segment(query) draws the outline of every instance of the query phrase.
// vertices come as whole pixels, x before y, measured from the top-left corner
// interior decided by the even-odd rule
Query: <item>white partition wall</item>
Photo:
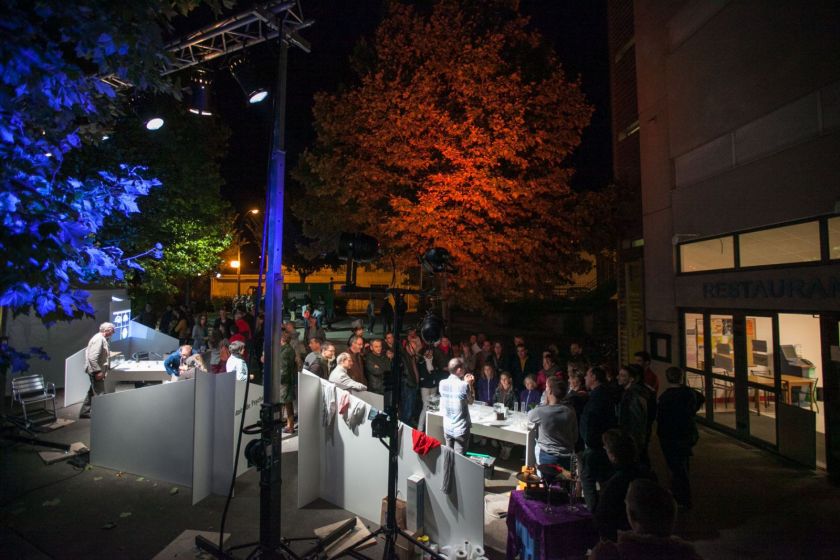
[[[387,491],[388,452],[379,440],[372,437],[367,416],[370,406],[351,395],[351,409],[355,402],[361,402],[365,410],[364,421],[352,430],[339,413],[328,426],[323,423],[323,386],[332,387],[330,383],[310,374],[302,373],[299,378],[298,403],[300,429],[298,463],[299,473],[318,473],[319,476],[298,476],[298,507],[303,507],[319,497],[372,521],[379,522],[381,502]],[[406,479],[415,473],[423,476],[426,482],[424,531],[435,543],[454,545],[468,541],[483,545],[484,519],[484,487],[483,468],[460,455],[454,457],[453,484],[448,494],[441,490],[443,475],[443,452],[439,447],[422,457],[413,451],[412,428],[401,424],[401,446],[398,460],[400,496],[406,497]]]
[[[133,390],[99,395],[93,399],[91,431],[91,462],[96,465],[192,487],[194,505],[212,492],[223,495],[227,494],[233,469],[239,423],[242,413],[245,383],[236,381],[234,373],[222,374],[198,374],[195,379],[149,386]],[[256,423],[264,389],[261,385],[251,385],[245,412],[246,425]],[[258,435],[243,436],[237,477],[248,470],[244,455],[244,446]]]
[[[91,464],[150,477],[187,486],[192,486],[194,430],[194,397],[195,379],[173,383],[149,386],[139,389],[95,396],[92,403],[91,444]]]
[[[64,407],[83,401],[86,396],[90,386],[89,376],[85,373],[86,361],[86,347],[65,358],[64,404]]]

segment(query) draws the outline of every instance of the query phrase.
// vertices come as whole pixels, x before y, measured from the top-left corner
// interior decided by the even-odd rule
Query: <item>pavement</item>
[[[99,467],[78,469],[64,461],[46,466],[37,454],[43,448],[0,440],[0,558],[38,559],[47,558],[152,558],[186,530],[218,532],[225,498],[212,495],[193,507],[189,488]],[[824,473],[807,469],[703,427],[691,466],[695,508],[679,513],[676,533],[692,542],[705,559],[840,559],[840,531],[836,530],[840,512],[840,488],[831,484]],[[281,533],[286,537],[310,537],[315,528],[348,518],[351,514],[320,500],[300,510],[296,509],[297,461],[297,437],[284,439],[282,461]],[[253,470],[239,477],[225,527],[229,546],[242,545],[259,539],[259,475]],[[81,442],[89,444],[90,420],[78,420],[71,424],[40,436],[45,439],[66,443]],[[515,452],[510,460],[498,462],[496,477],[486,485],[489,493],[503,494],[511,489],[519,458]],[[486,540],[491,558],[503,558],[504,521],[486,519]],[[668,480],[664,463],[654,444],[651,449],[652,466],[664,483]],[[59,410],[59,417],[77,420],[79,404]],[[330,338],[346,342],[349,329],[329,332]],[[379,548],[367,552],[372,559],[382,556]],[[306,548],[309,543],[294,544],[297,551]],[[248,549],[236,552],[244,559]]]

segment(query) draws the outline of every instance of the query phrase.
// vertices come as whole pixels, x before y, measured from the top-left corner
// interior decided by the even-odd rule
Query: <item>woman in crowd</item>
[[[489,405],[495,403],[494,399],[499,382],[495,369],[490,363],[483,365],[481,376],[476,383],[476,399]]]
[[[457,352],[459,349],[459,356],[463,359],[465,371],[471,373],[475,372],[476,357],[468,341],[462,341],[456,350]]]
[[[516,396],[515,391],[513,388],[513,379],[510,373],[503,371],[500,375],[499,382],[494,395],[493,403],[501,403],[509,409],[512,410],[516,401]]]
[[[557,365],[551,352],[549,351],[543,351],[542,368],[537,374],[535,379],[538,390],[542,392],[546,390],[546,379],[558,375],[562,376],[562,372]]]
[[[198,352],[202,352],[208,347],[208,336],[209,338],[207,318],[206,314],[199,315],[199,318],[192,330],[192,345]]]
[[[186,315],[180,311],[175,313],[178,318],[175,328],[175,335],[179,340],[179,344],[184,345],[189,342],[190,332],[189,324]]]
[[[532,409],[539,405],[543,391],[539,390],[534,376],[529,374],[525,377],[524,382],[525,388],[520,393],[519,400],[522,410],[525,411]]]

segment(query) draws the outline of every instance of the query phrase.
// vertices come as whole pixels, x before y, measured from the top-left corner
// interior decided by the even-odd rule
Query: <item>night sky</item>
[[[521,0],[521,12],[531,17],[532,24],[553,44],[570,79],[580,75],[585,93],[597,110],[572,163],[578,171],[573,181],[575,188],[599,187],[608,183],[611,173],[607,37],[605,0]],[[316,21],[315,25],[303,31],[302,35],[312,43],[312,52],[307,54],[297,49],[290,49],[288,70],[287,141],[287,169],[291,170],[304,148],[314,140],[311,111],[314,93],[321,90],[334,91],[340,84],[351,82],[352,76],[348,59],[358,39],[372,34],[384,11],[380,0],[303,0],[303,15]],[[226,183],[221,194],[239,210],[263,205],[269,147],[272,105],[271,100],[249,107],[237,85],[226,71],[216,71],[215,85],[219,114],[232,131],[229,153],[222,170]],[[274,86],[278,45],[265,43],[249,49],[249,55],[260,71],[267,85]],[[204,10],[176,24],[176,34],[193,31],[212,21],[212,17]],[[240,2],[229,15],[242,11],[250,3]]]

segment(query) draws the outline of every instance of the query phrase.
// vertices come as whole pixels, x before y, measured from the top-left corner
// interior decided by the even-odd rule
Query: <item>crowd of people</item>
[[[294,433],[297,372],[307,371],[352,392],[365,390],[381,394],[396,388],[401,394],[400,421],[424,432],[429,404],[438,403],[443,417],[445,444],[464,454],[473,442],[468,405],[477,402],[527,412],[529,422],[538,426],[538,463],[558,465],[576,474],[587,507],[593,514],[601,539],[617,546],[596,548],[597,558],[621,557],[621,548],[657,539],[657,546],[668,546],[667,515],[658,519],[653,530],[647,521],[638,521],[646,504],[668,502],[644,483],[656,486],[658,478],[651,467],[649,449],[655,431],[672,480],[669,498],[679,508],[692,508],[688,464],[698,437],[694,415],[703,404],[703,395],[685,385],[683,372],[674,366],[666,369],[662,389],[647,352],[636,352],[635,363],[616,366],[591,360],[582,344],[572,343],[565,354],[554,344],[534,353],[522,336],[514,336],[509,344],[478,333],[456,343],[445,337],[429,345],[411,328],[397,346],[387,314],[383,314],[383,336],[371,336],[374,326],[369,305],[367,325],[356,321],[343,353],[329,340],[318,316],[305,309],[302,341],[294,321],[285,322],[279,339],[281,361],[273,367],[278,378],[278,402],[285,404],[285,433]],[[259,363],[262,347],[264,316],[254,317],[244,305],[231,312],[222,308],[214,322],[169,306],[155,326],[178,337],[182,346],[168,358],[174,378],[196,366],[193,355],[209,351],[209,363],[197,366],[212,372],[235,371],[238,379],[255,379],[248,366]],[[398,351],[404,367],[397,387],[392,387],[391,366]],[[513,444],[492,441],[504,460],[511,455]],[[622,537],[626,532],[654,531],[645,539]],[[636,510],[631,509],[632,488],[637,489]],[[100,347],[105,330],[95,340]],[[684,543],[670,543],[682,551]]]

